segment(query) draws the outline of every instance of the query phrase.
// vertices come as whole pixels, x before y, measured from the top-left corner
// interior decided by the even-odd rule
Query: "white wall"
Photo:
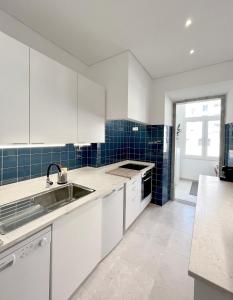
[[[189,158],[185,157],[185,104],[179,104],[178,106],[177,104],[176,117],[176,128],[179,123],[181,124],[181,132],[178,139],[176,139],[176,148],[180,148],[180,162],[176,164],[175,163],[176,167],[179,163],[180,169],[180,170],[179,174],[180,178],[192,180],[198,180],[200,174],[203,175],[215,176],[214,169],[214,167],[218,164],[218,160],[210,160],[193,158]]]
[[[165,100],[164,117],[164,125],[167,125],[172,126],[173,124],[173,104],[170,98],[166,93],[165,95]]]
[[[163,125],[165,120],[165,100],[166,88],[161,87],[159,82],[158,82],[155,80],[153,80],[152,85],[152,92],[150,110],[150,114],[149,116],[150,124],[155,125]]]
[[[1,10],[0,11],[0,30],[5,33],[32,48],[63,64],[68,67],[73,69],[81,73],[86,73],[87,66],[78,59],[48,40],[42,37],[42,36],[12,17]]]
[[[128,118],[139,121],[147,123],[149,122],[149,109],[151,93],[151,86],[152,82],[151,78],[141,65],[131,53],[129,53],[128,77]]]
[[[127,118],[128,109],[127,105],[128,91],[128,51],[118,55],[95,64],[90,67],[88,71],[88,76],[97,82],[106,87],[107,109],[106,108],[107,119],[120,119]]]
[[[233,121],[233,80],[231,83],[232,87],[231,88],[228,92],[227,94],[226,109],[225,123],[232,123]]]
[[[231,61],[187,72],[164,78],[154,80],[153,82],[150,115],[150,124],[164,124],[165,120],[165,113],[167,109],[166,107],[170,105],[169,102],[165,101],[166,95],[173,101],[176,101],[184,99],[208,96],[215,94],[227,93],[227,109],[226,122],[233,122],[233,61]]]
[[[173,101],[177,101],[181,99],[186,99],[199,98],[205,96],[213,96],[226,94],[226,110],[225,123],[228,123],[233,122],[233,80],[229,80],[231,81],[226,81],[199,86],[191,87],[193,88],[182,89],[170,92],[168,92],[169,96]]]
[[[192,180],[197,180],[199,179],[199,175],[204,175],[215,176],[214,168],[218,163],[217,161],[213,161],[194,159],[183,158],[181,159],[180,174],[180,178],[182,178]]]

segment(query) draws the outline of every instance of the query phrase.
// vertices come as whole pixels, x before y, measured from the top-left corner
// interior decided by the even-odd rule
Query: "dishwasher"
[[[35,234],[14,246],[0,253],[0,300],[49,300],[50,296],[50,262],[51,228],[49,227]]]

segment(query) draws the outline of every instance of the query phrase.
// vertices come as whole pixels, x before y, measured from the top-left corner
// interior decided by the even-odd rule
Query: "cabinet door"
[[[78,143],[98,143],[105,142],[105,89],[101,86],[79,74],[78,77]]]
[[[128,182],[126,185],[126,189],[125,208],[125,231],[131,225],[140,213],[141,209],[140,210],[141,204],[141,175],[137,177],[132,179],[132,181]]]
[[[60,143],[58,144],[77,142],[77,73],[42,54],[34,50],[30,49],[30,143],[50,143],[48,144]]]
[[[54,223],[52,235],[52,300],[67,300],[91,272],[99,262],[101,257],[101,200],[96,200],[81,207],[69,214],[59,219]]]
[[[0,32],[0,48],[1,52],[0,59],[0,101],[1,105],[0,114],[0,144],[25,143],[29,143],[29,48],[16,40]]]
[[[102,258],[104,258],[119,242],[122,238],[123,234],[123,209],[124,195],[124,191],[123,186],[121,189],[103,198],[102,203]]]

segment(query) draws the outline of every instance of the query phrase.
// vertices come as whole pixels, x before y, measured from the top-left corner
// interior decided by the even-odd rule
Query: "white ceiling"
[[[0,8],[12,15],[45,37],[90,65],[126,50],[131,50],[153,78],[161,77],[233,59],[233,0],[98,0],[0,0]],[[184,28],[185,21],[189,16],[193,21],[192,27]],[[195,48],[195,54],[190,56],[188,51]]]

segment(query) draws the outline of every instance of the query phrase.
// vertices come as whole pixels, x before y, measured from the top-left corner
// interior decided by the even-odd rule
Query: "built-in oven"
[[[141,201],[142,201],[148,197],[150,194],[151,196],[152,190],[152,171],[150,170],[146,172],[142,177],[142,194]]]

